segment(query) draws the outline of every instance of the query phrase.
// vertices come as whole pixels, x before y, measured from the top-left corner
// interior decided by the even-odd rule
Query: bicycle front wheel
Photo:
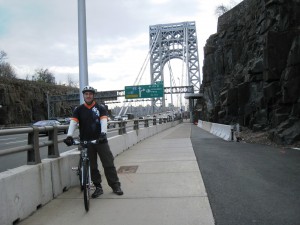
[[[82,178],[83,171],[82,162],[82,158],[80,157],[78,165],[78,169],[77,173],[79,177],[80,189],[82,192],[83,190],[83,176]]]
[[[83,162],[83,186],[84,200],[85,210],[88,211],[89,209],[90,190],[89,173],[89,161],[87,160]]]

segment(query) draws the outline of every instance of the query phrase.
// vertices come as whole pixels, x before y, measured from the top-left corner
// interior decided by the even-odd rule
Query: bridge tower
[[[184,22],[180,23],[162,24],[157,25],[153,25],[149,27],[150,42],[150,67],[151,83],[153,84],[159,81],[164,81],[164,77],[163,70],[166,63],[175,58],[183,60],[185,62],[186,70],[185,68],[186,74],[183,74],[183,78],[185,78],[187,82],[186,86],[194,86],[194,93],[199,93],[200,89],[200,77],[199,64],[198,51],[196,29],[195,22]],[[158,98],[152,100],[153,111],[158,112],[160,107],[165,108],[165,101]]]

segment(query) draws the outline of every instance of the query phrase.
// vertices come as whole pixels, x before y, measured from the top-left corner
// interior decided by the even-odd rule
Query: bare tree
[[[10,64],[6,62],[2,62],[1,64],[0,62],[0,77],[16,78],[16,74],[14,70]]]
[[[55,84],[55,78],[53,74],[47,69],[44,69],[40,68],[42,69],[38,69],[35,71],[35,75],[33,76],[35,80],[36,81],[48,83],[53,84]]]
[[[6,58],[7,60],[7,53],[2,50],[0,52],[0,63],[4,62],[5,60]]]
[[[225,6],[223,4],[218,6],[217,6],[215,10],[215,13],[218,17],[222,15],[228,11],[229,9]]]
[[[78,85],[72,78],[70,74],[68,74],[67,80],[68,78],[67,82],[67,85],[71,87],[78,87]]]
[[[0,53],[0,77],[16,78],[16,74],[12,66],[7,62],[4,61],[7,59],[7,53],[1,50]]]
[[[223,4],[220,5],[216,7],[215,12],[215,13],[218,17],[222,15],[233,8],[234,7],[241,2],[243,1],[241,0],[231,0],[230,5],[226,6]]]

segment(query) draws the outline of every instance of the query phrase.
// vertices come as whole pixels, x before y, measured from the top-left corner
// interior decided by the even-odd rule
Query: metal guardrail
[[[60,126],[54,126],[36,127],[34,126],[26,128],[22,128],[4,129],[0,130],[0,136],[17,134],[21,134],[28,133],[28,138],[27,145],[23,146],[16,147],[0,151],[0,156],[1,156],[27,151],[27,164],[32,165],[40,163],[41,161],[40,153],[39,148],[43,147],[48,146],[48,158],[54,158],[59,157],[58,144],[63,141],[63,139],[59,140],[58,137],[58,129],[62,128],[67,129],[69,125],[64,125]],[[39,139],[39,132],[48,132],[48,141],[40,142]]]
[[[0,136],[10,135],[17,134],[21,134],[28,133],[28,138],[27,145],[6,149],[0,151],[0,157],[3,156],[21,152],[27,151],[27,165],[33,165],[41,163],[40,150],[41,146],[42,147],[48,146],[48,158],[56,158],[60,156],[58,148],[58,143],[63,142],[63,138],[58,140],[58,130],[67,129],[69,125],[60,125],[58,126],[51,126],[39,127],[31,126],[33,127],[22,128],[4,129],[0,130]],[[157,125],[157,121],[159,124],[166,123],[172,121],[172,120],[165,118],[158,119],[141,119],[135,120],[116,121],[112,121],[108,122],[109,126],[111,123],[119,126],[115,128],[109,128],[108,133],[118,130],[118,135],[126,134],[127,128],[133,127],[133,130],[137,130],[140,129],[141,123],[146,127],[149,127],[149,124],[152,124],[153,126]],[[48,132],[48,140],[46,141],[40,142],[39,135],[42,132]],[[127,123],[133,121],[133,126]]]

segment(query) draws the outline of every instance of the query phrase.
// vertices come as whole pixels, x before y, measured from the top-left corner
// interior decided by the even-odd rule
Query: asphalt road
[[[215,220],[216,225],[300,225],[300,150],[276,148],[262,145],[231,142],[227,142],[210,134],[196,126],[192,126],[191,139],[200,170],[202,174]]]

